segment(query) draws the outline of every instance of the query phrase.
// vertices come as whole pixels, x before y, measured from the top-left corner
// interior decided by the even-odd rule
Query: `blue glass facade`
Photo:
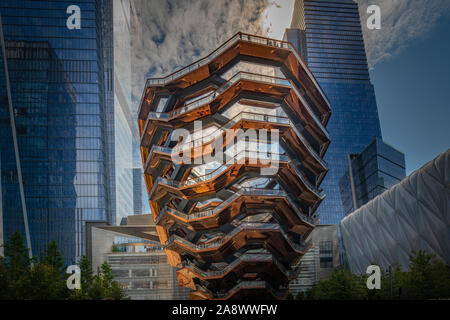
[[[362,206],[399,182],[406,177],[405,164],[405,158],[403,153],[395,149],[381,140],[376,138],[363,150],[358,154],[348,154],[348,170],[341,180],[340,184],[342,203],[344,210],[346,216]]]
[[[358,9],[358,5],[351,0],[335,0],[331,1],[319,0],[303,0],[296,4],[293,20],[301,21],[304,26],[306,44],[302,44],[301,52],[305,57],[309,67],[320,84],[330,101],[332,111],[332,115],[327,127],[331,137],[331,143],[325,157],[329,165],[329,171],[321,186],[327,196],[318,209],[321,224],[338,224],[345,215],[343,208],[339,183],[348,168],[347,157],[348,153],[358,153],[376,137],[381,138],[381,132],[374,90],[373,86],[370,81]],[[299,36],[292,40],[287,33],[287,41],[298,42]]]
[[[36,1],[2,0],[0,4],[5,49],[10,80],[15,123],[15,128],[11,127],[6,90],[5,69],[2,61],[0,72],[0,97],[1,197],[4,235],[5,239],[16,230],[24,231],[23,215],[15,155],[12,138],[12,131],[17,132],[20,166],[33,253],[37,256],[51,239],[57,241],[67,263],[74,263],[85,251],[85,221],[98,221],[115,223],[114,180],[110,175],[114,166],[114,138],[112,26],[112,1]],[[66,27],[67,7],[74,4],[81,8],[81,29],[70,30]]]

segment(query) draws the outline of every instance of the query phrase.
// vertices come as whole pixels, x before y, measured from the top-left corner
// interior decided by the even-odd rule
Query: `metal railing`
[[[327,164],[317,153],[311,146],[310,144],[298,130],[291,120],[288,117],[249,112],[241,112],[233,117],[231,120],[205,137],[201,137],[178,145],[171,149],[166,147],[158,146],[152,146],[150,154],[148,158],[150,158],[153,151],[156,152],[171,154],[169,153],[178,153],[181,151],[187,151],[188,148],[195,148],[210,142],[214,140],[226,130],[242,120],[250,120],[281,124],[288,124],[294,131],[300,140],[314,158],[320,163],[323,168],[327,168]],[[147,160],[145,166],[146,167],[148,159]]]
[[[286,162],[289,160],[288,156],[281,154],[255,150],[251,150],[254,148],[252,145],[245,145],[246,149],[242,150],[235,150],[239,148],[234,148],[235,154],[227,154],[232,157],[224,164],[215,169],[211,172],[207,174],[193,178],[190,178],[185,181],[181,182],[175,180],[159,177],[156,179],[155,185],[158,183],[163,183],[172,187],[181,188],[210,180],[216,177],[227,169],[233,164],[244,164],[246,159],[252,164],[256,164],[260,161]],[[255,146],[256,150],[259,146]]]
[[[229,264],[224,268],[220,270],[210,270],[206,271],[201,269],[193,263],[187,262],[183,262],[179,268],[180,269],[185,268],[185,267],[190,269],[194,272],[206,278],[212,277],[216,277],[221,276],[229,272],[236,266],[242,262],[272,262],[284,273],[290,278],[294,277],[298,274],[299,270],[288,270],[280,263],[276,257],[269,253],[256,254],[252,253],[245,253],[236,259],[230,264]]]
[[[236,154],[224,164],[220,166],[213,171],[207,174],[198,177],[190,178],[185,181],[181,182],[171,179],[158,177],[149,194],[150,199],[158,184],[164,184],[171,187],[179,189],[214,179],[220,174],[228,169],[233,163],[243,163],[247,158],[252,164],[257,164],[258,160],[284,162],[290,162],[291,166],[299,178],[306,187],[311,192],[321,199],[325,197],[324,193],[318,190],[306,179],[304,177],[297,167],[294,162],[290,161],[289,156],[276,153],[272,153],[248,150],[242,150],[238,152],[235,147],[234,151],[238,153]],[[167,148],[157,146],[154,150],[167,150]],[[245,145],[251,150],[251,146]]]
[[[161,211],[156,220],[156,225],[168,213],[175,215],[186,220],[195,220],[201,218],[210,217],[215,215],[219,213],[227,207],[231,203],[241,196],[249,195],[253,195],[278,196],[286,196],[286,193],[284,191],[271,189],[255,189],[258,191],[251,190],[254,188],[242,188],[230,197],[219,205],[213,209],[204,210],[196,213],[186,214],[178,210],[172,208],[166,207]],[[305,219],[309,217],[305,217]]]
[[[149,112],[143,132],[144,136],[150,120],[163,120],[167,121],[181,114],[186,113],[209,103],[231,86],[233,84],[242,79],[262,82],[290,87],[304,106],[309,114],[320,129],[328,139],[330,138],[328,132],[311,109],[309,105],[292,81],[288,79],[256,74],[243,71],[239,71],[234,75],[223,85],[217,89],[217,90],[202,98],[194,101],[180,108],[167,112]]]
[[[296,49],[291,43],[287,42],[239,32],[207,56],[165,77],[157,78],[147,79],[145,87],[154,86],[164,86],[177,79],[211,62],[217,57],[234,45],[237,41],[244,41],[278,48],[287,49],[293,53],[317,88],[325,102],[330,106],[329,100],[328,99],[312,73],[309,69]]]
[[[199,250],[212,249],[217,249],[225,243],[233,238],[237,234],[242,231],[250,229],[251,230],[275,231],[279,231],[283,236],[283,237],[295,251],[303,253],[310,247],[310,241],[301,244],[295,243],[291,240],[287,234],[278,224],[268,223],[245,222],[241,222],[229,233],[217,240],[209,243],[205,243],[195,244],[177,235],[173,235],[166,241],[164,246],[168,247],[175,242],[181,243],[195,251]]]
[[[226,200],[219,205],[213,209],[204,210],[196,213],[186,214],[178,210],[172,208],[166,207],[158,214],[156,221],[157,225],[167,214],[171,214],[179,217],[185,220],[190,221],[213,216],[220,213],[223,210],[230,204],[238,198],[242,196],[267,196],[282,197],[286,199],[294,211],[300,219],[314,226],[319,218],[312,218],[306,215],[299,210],[297,206],[286,192],[282,190],[273,189],[269,189],[251,188],[244,187],[239,190]]]
[[[223,134],[225,130],[226,130],[243,120],[251,120],[265,122],[281,124],[292,124],[288,117],[273,115],[266,115],[268,114],[249,112],[244,111],[239,113],[232,118],[223,125],[207,135],[208,136],[199,137],[195,139],[181,143],[173,148],[173,152],[179,152],[182,150],[184,151],[188,148],[195,148],[210,142],[214,140]]]
[[[201,106],[203,106],[214,100],[214,99],[225,91],[235,83],[241,80],[248,80],[261,82],[265,83],[289,86],[291,85],[288,79],[271,76],[258,74],[253,73],[244,71],[240,71],[235,74],[216,90],[204,97],[190,102],[183,107],[178,108],[169,112],[149,112],[148,117],[149,119],[158,120],[162,119],[167,120],[176,117],[176,116],[193,110]]]

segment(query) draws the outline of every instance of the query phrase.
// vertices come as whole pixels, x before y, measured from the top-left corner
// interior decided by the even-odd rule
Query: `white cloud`
[[[267,33],[268,37],[282,40],[286,28],[289,28],[292,18],[294,7],[294,0],[272,0],[266,9],[263,13],[263,21],[262,19],[264,29]]]
[[[134,76],[133,85],[133,96],[135,101],[140,98],[146,77],[164,76],[206,55],[239,31],[255,34],[265,35],[262,25],[262,14],[269,4],[268,0],[196,0],[188,1],[166,0],[135,0],[136,18],[140,22],[132,27],[132,72]]]
[[[288,0],[173,0],[134,0],[135,15],[131,14],[132,74],[133,99],[135,104],[140,98],[146,78],[166,75],[208,54],[238,31],[270,36],[276,38],[281,38],[285,28],[290,24],[294,0]],[[427,34],[441,16],[450,12],[450,1],[446,0],[377,0],[356,0],[359,4],[369,66],[372,67],[379,63],[396,55],[404,49],[413,41]],[[381,7],[381,30],[368,30],[366,26],[367,15],[366,10],[371,3]]]
[[[450,13],[450,1],[446,0],[357,0],[359,7],[369,65],[372,68],[379,63],[395,56],[409,46],[412,42],[425,36],[435,25],[438,19],[443,16]],[[381,8],[381,30],[368,30],[366,23],[369,14],[366,13],[367,7],[374,4]]]

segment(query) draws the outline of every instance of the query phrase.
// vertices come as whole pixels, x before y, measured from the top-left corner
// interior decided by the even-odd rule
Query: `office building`
[[[357,153],[364,149],[375,137],[381,138],[381,132],[374,90],[370,80],[358,8],[358,4],[352,0],[295,0],[294,11],[290,28],[286,30],[285,39],[294,45],[307,63],[309,68],[314,75],[330,101],[333,115],[330,120],[327,128],[330,132],[331,142],[324,159],[329,165],[329,171],[323,182],[322,187],[326,197],[318,210],[321,224],[338,224],[345,215],[340,192],[340,182],[348,168],[347,155]]]
[[[365,273],[368,266],[372,264],[378,264],[385,270],[396,262],[406,269],[409,263],[409,257],[413,251],[423,250],[429,253],[433,253],[447,264],[450,264],[450,243],[449,239],[450,221],[450,149],[414,172],[397,184],[358,209],[343,219],[341,223],[341,231],[349,267],[353,273]]]
[[[0,67],[0,123],[2,211],[4,237],[5,241],[16,230],[21,231],[28,243],[27,228],[33,256],[42,253],[49,241],[56,240],[67,264],[74,263],[85,251],[85,225],[87,221],[115,222],[115,180],[109,176],[114,167],[114,132],[112,26],[112,1],[85,1],[77,3],[81,13],[81,29],[71,29],[67,28],[67,8],[75,3],[68,1],[37,1],[5,0],[0,2],[2,46]]]
[[[93,225],[90,230],[89,245],[89,258],[92,262],[94,273],[100,270],[101,264],[106,261],[111,266],[115,281],[117,281],[124,291],[127,297],[133,300],[185,300],[189,298],[189,289],[179,286],[174,268],[168,262],[163,247],[159,242],[152,217],[148,214],[141,215],[131,215],[124,219],[119,226]],[[145,232],[147,238],[153,236],[150,240],[140,238],[141,232]]]
[[[345,215],[347,215],[357,209],[396,184],[406,177],[405,166],[405,159],[404,154],[384,142],[380,138],[375,138],[361,153],[348,155],[348,169],[345,174],[341,179],[340,184],[342,203]]]
[[[324,280],[333,272],[335,268],[339,266],[339,253],[338,230],[338,225],[321,225],[316,226],[310,237],[311,247],[301,260],[301,271],[299,277],[293,280],[289,283],[289,291],[295,295],[299,292],[303,292],[310,288],[319,281]]]
[[[318,221],[316,210],[324,196],[318,189],[327,171],[326,163],[322,159],[329,144],[328,132],[325,128],[330,116],[330,105],[320,87],[294,48],[287,42],[242,33],[238,33],[206,57],[166,77],[147,80],[138,113],[142,158],[146,183],[159,237],[165,248],[169,263],[176,268],[179,284],[191,289],[190,299],[268,298],[281,298],[286,297],[288,282],[298,276],[300,260],[311,245],[306,240]],[[181,129],[188,137],[176,138]],[[182,153],[182,160],[175,158]],[[202,122],[200,129],[197,120]]]

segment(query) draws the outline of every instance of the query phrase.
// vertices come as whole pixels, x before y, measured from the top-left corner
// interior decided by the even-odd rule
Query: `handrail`
[[[327,164],[317,153],[311,146],[310,144],[298,130],[292,121],[288,117],[273,115],[266,115],[266,114],[243,111],[229,120],[221,127],[217,129],[206,137],[200,137],[190,141],[183,143],[171,148],[161,146],[153,145],[151,149],[148,157],[143,167],[146,168],[153,152],[165,153],[167,154],[178,153],[182,150],[186,152],[186,148],[194,148],[210,142],[234,124],[235,124],[244,119],[259,121],[258,117],[262,118],[264,122],[269,122],[281,124],[288,124],[293,129],[297,136],[310,153],[319,163],[325,169],[327,168]]]
[[[250,288],[265,288],[267,289],[275,295],[273,296],[277,296],[281,297],[281,295],[277,293],[275,289],[271,286],[269,282],[261,280],[256,280],[258,281],[242,281],[236,284],[234,287],[227,291],[223,293],[214,293],[207,289],[203,287],[202,286],[202,291],[209,295],[210,296],[214,299],[215,298],[219,299],[228,298],[234,294],[241,289]]]
[[[144,127],[143,134],[145,134],[146,129],[148,125],[150,119],[155,120],[163,120],[167,121],[174,118],[176,116],[187,112],[195,109],[201,106],[203,106],[212,101],[218,96],[225,91],[235,83],[242,79],[245,80],[250,80],[263,82],[281,85],[289,86],[288,79],[273,76],[263,75],[245,71],[240,71],[231,76],[227,81],[214,91],[204,97],[195,100],[188,103],[184,106],[168,112],[148,112],[146,123]]]
[[[242,79],[272,83],[292,88],[294,92],[306,109],[308,113],[329,140],[329,133],[319,120],[306,101],[296,87],[296,85],[289,79],[265,75],[261,75],[244,71],[240,71],[235,74],[224,84],[215,91],[212,92],[208,95],[200,99],[194,101],[184,106],[168,112],[148,112],[147,118],[141,138],[144,136],[150,120],[161,120],[168,121],[176,116],[187,112],[209,103],[231,86],[233,84]]]
[[[308,216],[301,212],[298,208],[292,201],[289,196],[285,191],[281,190],[273,189],[251,188],[241,188],[230,197],[222,202],[222,203],[215,208],[189,214],[186,214],[178,210],[172,208],[166,207],[159,213],[156,219],[156,225],[160,222],[165,215],[170,214],[174,215],[186,220],[195,220],[210,217],[220,213],[223,210],[231,203],[240,197],[249,195],[264,196],[282,197],[286,198],[289,203],[299,218],[311,225],[315,225],[318,219],[319,218],[312,218]]]
[[[250,262],[255,261],[259,262],[263,261],[268,262],[272,262],[284,273],[289,277],[295,276],[298,272],[298,270],[288,270],[279,262],[277,258],[270,253],[245,253],[226,266],[226,267],[220,270],[212,270],[204,271],[194,264],[190,262],[183,262],[179,270],[183,268],[189,268],[194,272],[206,278],[211,277],[215,277],[224,275],[230,271],[236,266],[242,262]]]
[[[296,166],[294,162],[290,161],[290,158],[286,155],[264,151],[263,152],[251,150],[241,150],[225,163],[220,166],[213,171],[207,174],[193,178],[190,178],[183,182],[176,181],[176,180],[158,177],[149,194],[150,198],[158,183],[162,183],[175,188],[181,188],[204,182],[212,179],[216,177],[221,173],[227,170],[233,163],[241,163],[242,159],[253,157],[257,160],[274,160],[280,162],[289,162],[291,166],[299,177],[302,182],[308,189],[310,191],[319,198],[323,199],[325,195],[314,187],[308,180],[303,177],[303,175]],[[163,150],[165,147],[156,146],[155,149]],[[247,144],[246,144],[245,148],[251,149]]]
[[[286,232],[281,228],[279,224],[269,223],[245,222],[241,222],[230,232],[219,239],[215,241],[207,243],[195,244],[177,235],[173,235],[168,238],[164,245],[165,249],[175,242],[179,242],[187,246],[193,250],[216,249],[220,247],[225,243],[233,238],[237,234],[247,229],[256,230],[267,230],[278,231],[282,234],[284,239],[288,242],[295,251],[303,253],[310,247],[310,241],[305,242],[301,245],[293,242],[288,236]]]
[[[158,177],[158,179],[161,178],[160,181],[165,181],[163,182],[177,188],[180,188],[203,182],[212,179],[222,172],[226,170],[230,166],[235,163],[241,163],[242,159],[247,159],[266,160],[270,160],[282,162],[286,162],[289,160],[287,156],[282,154],[270,152],[254,150],[249,150],[253,148],[247,145],[245,146],[249,148],[247,148],[238,152],[235,148],[236,153],[225,163],[215,169],[209,173],[199,176],[192,178],[187,179],[186,181],[180,182],[175,180]],[[256,160],[255,164],[258,162]]]
[[[288,117],[275,115],[270,115],[262,113],[250,112],[246,111],[242,111],[234,116],[225,123],[221,127],[217,127],[215,131],[211,132],[208,136],[200,137],[179,144],[173,148],[174,152],[178,152],[184,148],[185,148],[188,144],[190,148],[197,147],[204,144],[214,140],[216,137],[220,136],[223,132],[231,127],[235,124],[242,120],[251,120],[268,122],[273,123],[289,124],[291,123]]]
[[[289,42],[283,41],[245,33],[239,32],[205,57],[164,77],[154,78],[150,78],[146,80],[145,88],[152,86],[164,86],[176,79],[180,78],[188,73],[201,67],[209,63],[233,45],[238,41],[244,41],[290,50],[296,57],[306,72],[317,88],[325,102],[330,108],[330,104],[328,99],[312,73],[295,47]]]

